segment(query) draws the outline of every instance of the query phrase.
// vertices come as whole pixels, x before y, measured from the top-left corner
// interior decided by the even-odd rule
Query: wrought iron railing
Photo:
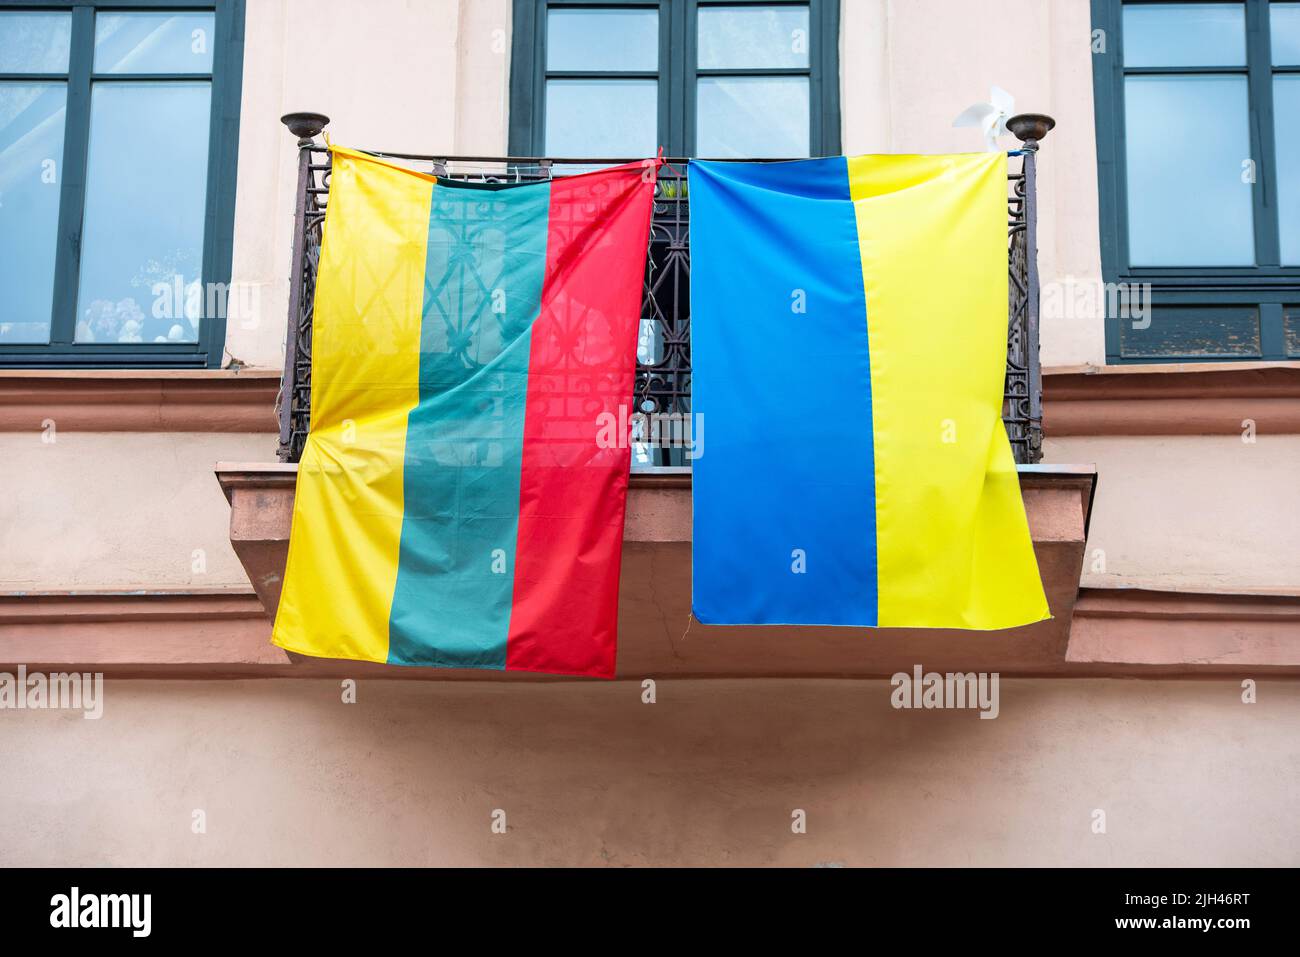
[[[687,415],[691,412],[689,199],[686,188],[686,161],[670,159],[660,173],[654,199],[634,404],[640,412]],[[1019,167],[1008,176],[1009,301],[1006,380],[1003,417],[1017,463],[1034,463],[1041,458],[1041,372],[1039,362],[1038,274],[1036,260],[1035,158],[1039,140],[1054,125],[1050,118],[1035,113],[1014,117],[1007,124],[1022,143]],[[330,156],[327,148],[313,141],[329,120],[318,114],[289,114],[283,121],[299,139],[299,165],[290,282],[289,321],[280,408],[280,461],[297,462],[302,452],[310,420],[312,319],[323,222],[329,189]],[[546,180],[576,166],[623,162],[617,159],[566,160],[549,158],[443,157],[395,153],[380,154],[441,176],[474,181],[501,182]],[[683,465],[682,448],[642,447],[633,467]]]

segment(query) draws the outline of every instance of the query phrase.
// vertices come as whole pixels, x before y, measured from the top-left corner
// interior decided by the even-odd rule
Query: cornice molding
[[[1082,588],[1076,601],[1066,664],[1092,674],[1282,673],[1300,676],[1300,595],[1289,593],[1238,593],[1182,592],[1135,589]]]
[[[483,673],[387,667],[370,663],[321,660],[292,656],[269,643],[271,624],[255,594],[248,590],[224,589],[203,591],[0,593],[0,671],[26,664],[30,670],[102,670],[120,677],[197,678],[252,677],[350,677],[542,681],[562,679],[520,674],[485,677]],[[1003,669],[1004,677],[1174,677],[1253,676],[1300,677],[1300,594],[1238,594],[1087,588],[1080,590],[1064,660],[1052,668]],[[686,677],[764,678],[741,669],[732,675],[710,672]],[[636,681],[659,672],[635,668]],[[775,671],[771,677],[799,677]]]
[[[1253,420],[1257,434],[1300,434],[1300,365],[1300,361],[1055,367],[1043,370],[1044,428],[1046,437],[1129,435],[1241,435],[1244,420]],[[48,419],[61,431],[118,432],[277,432],[276,407],[280,375],[277,369],[230,370],[0,370],[0,432],[40,431]],[[668,487],[682,480],[666,476],[655,480]]]
[[[1258,435],[1300,434],[1300,362],[1263,362],[1067,367],[1043,370],[1044,437],[1127,435],[1241,435],[1250,419]]]
[[[39,432],[51,421],[59,432],[222,432],[265,433],[279,430],[275,411],[280,375],[276,370],[0,370],[0,432]]]

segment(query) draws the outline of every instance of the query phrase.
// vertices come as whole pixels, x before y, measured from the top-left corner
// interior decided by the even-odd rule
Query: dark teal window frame
[[[0,344],[0,367],[55,368],[136,368],[219,367],[225,350],[226,316],[202,316],[196,343],[119,344],[74,342],[88,150],[95,10],[215,11],[207,188],[201,282],[229,284],[231,279],[238,138],[246,0],[96,0],[82,3],[52,0],[0,0],[0,10],[72,11],[72,38],[67,75],[0,73],[0,80],[37,80],[66,79],[68,85],[50,344]],[[170,78],[163,74],[148,76],[152,80]],[[113,80],[131,79],[120,75],[110,75]]]
[[[838,47],[840,0],[514,0],[510,93],[509,153],[514,156],[542,156],[544,151],[545,109],[545,86],[548,78],[658,78],[658,135],[667,156],[695,156],[696,80],[700,75],[755,76],[805,75],[809,77],[811,156],[838,155],[841,150]],[[620,7],[655,9],[659,14],[659,70],[640,73],[598,71],[560,72],[546,70],[546,9]],[[698,9],[711,6],[805,6],[809,7],[809,69],[700,70],[697,65],[696,25]]]
[[[1162,323],[1171,345],[1166,355],[1125,354],[1123,323],[1132,321],[1113,314],[1108,307],[1105,319],[1106,363],[1110,364],[1206,361],[1252,361],[1300,358],[1300,349],[1288,350],[1286,330],[1292,322],[1300,326],[1300,266],[1282,266],[1280,261],[1276,175],[1277,164],[1272,97],[1272,74],[1300,72],[1300,68],[1271,66],[1268,0],[1092,0],[1092,24],[1105,38],[1105,51],[1093,54],[1094,106],[1098,159],[1101,255],[1103,280],[1108,283],[1150,284],[1153,321]],[[1256,176],[1252,189],[1257,266],[1248,267],[1129,267],[1125,141],[1124,76],[1159,74],[1233,73],[1246,75],[1248,84],[1250,145]],[[1245,4],[1247,63],[1245,68],[1136,68],[1123,66],[1122,8],[1126,5],[1159,5],[1169,2],[1219,2]],[[1179,329],[1179,320],[1195,314],[1217,306],[1224,316],[1241,315],[1243,307],[1255,308],[1259,329],[1259,351],[1252,354],[1232,354],[1226,338],[1219,353],[1213,352],[1213,342],[1196,341],[1197,348],[1177,349],[1178,342],[1190,345],[1198,334],[1191,324]]]

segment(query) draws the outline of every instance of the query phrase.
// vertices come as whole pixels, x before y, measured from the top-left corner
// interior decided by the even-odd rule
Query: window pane
[[[1270,5],[1271,20],[1270,24],[1272,59],[1273,65],[1300,65],[1300,2],[1279,3],[1275,2]]]
[[[702,69],[723,69],[777,67],[807,67],[809,63],[809,15],[807,7],[793,6],[767,7],[708,7],[698,10],[698,66]]]
[[[1125,126],[1130,262],[1134,266],[1254,265],[1253,220],[1251,186],[1245,181],[1243,164],[1250,158],[1246,78],[1242,76],[1129,76],[1125,82]]]
[[[209,73],[212,68],[212,47],[214,36],[214,13],[189,13],[153,12],[108,13],[101,12],[96,15],[95,28],[94,72],[99,73]]]
[[[196,341],[202,303],[176,294],[201,280],[207,170],[210,84],[206,82],[97,83],[93,86],[76,342],[115,342]]]
[[[0,83],[0,290],[0,343],[48,343],[53,290],[66,105],[66,83]]]
[[[1293,74],[1274,75],[1274,115],[1277,163],[1275,167],[1278,177],[1278,212],[1282,263],[1288,265],[1300,265],[1300,75]]]
[[[553,156],[572,157],[637,158],[654,156],[657,152],[658,83],[653,80],[549,80],[546,85],[546,105],[545,153]]]
[[[1202,3],[1125,5],[1123,12],[1124,66],[1245,66],[1246,57],[1244,8],[1242,4]]]
[[[1283,323],[1287,357],[1300,359],[1300,306],[1287,306],[1284,310],[1284,318]]]
[[[752,157],[759,158],[796,158],[809,156],[810,143],[809,88],[807,77],[703,77],[698,80],[697,94],[696,156],[713,158]]]
[[[658,68],[658,11],[635,9],[555,9],[548,12],[547,65],[548,70],[584,70],[607,71],[632,70],[652,71]]]
[[[1198,359],[1221,358],[1257,358],[1262,355],[1258,308],[1254,306],[1225,304],[1218,306],[1157,306],[1151,309],[1148,323],[1137,329],[1132,321],[1120,321],[1121,355],[1127,358],[1179,358]]]
[[[0,11],[0,72],[23,73],[66,73],[68,68],[71,27],[71,14],[67,12],[20,12]]]

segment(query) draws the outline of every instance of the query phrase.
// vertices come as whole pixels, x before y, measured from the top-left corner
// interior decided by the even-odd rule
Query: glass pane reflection
[[[61,82],[36,83],[0,82],[0,288],[5,292],[0,302],[0,343],[46,343],[49,339],[54,282],[58,220],[59,216],[66,107],[66,84]]]
[[[206,82],[99,83],[92,90],[90,135],[76,336],[76,342],[196,342],[204,297],[192,298],[201,279],[207,173],[210,84]]]
[[[807,77],[703,77],[698,80],[697,93],[696,156],[708,158],[796,158],[810,156],[809,84]]]
[[[213,61],[214,13],[148,12],[110,13],[101,12],[96,15],[95,30],[94,71],[101,74],[124,73],[210,73]]]

